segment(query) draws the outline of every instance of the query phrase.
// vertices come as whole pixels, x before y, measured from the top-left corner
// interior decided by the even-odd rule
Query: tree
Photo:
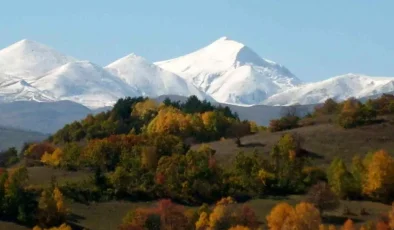
[[[251,133],[250,126],[250,124],[246,122],[241,122],[243,123],[235,123],[231,124],[227,131],[227,136],[236,138],[235,139],[235,142],[238,147],[242,146],[241,140],[241,136],[242,137]]]
[[[319,115],[325,115],[336,114],[338,111],[339,107],[338,103],[331,98],[328,98],[323,104],[323,105],[315,107],[315,111],[314,114]]]
[[[63,196],[59,189],[56,186],[53,191],[48,190],[44,190],[41,195],[39,202],[38,209],[39,207],[39,212],[38,216],[40,225],[47,227],[57,226],[64,222],[67,214],[67,211],[64,205],[64,201]]]
[[[281,230],[284,225],[291,214],[292,216],[294,211],[294,210],[292,206],[291,206],[287,203],[283,202],[278,204],[271,210],[270,214],[266,217],[267,221],[267,224],[270,230]]]
[[[394,159],[385,151],[381,150],[373,153],[372,161],[368,164],[367,169],[367,173],[365,183],[363,187],[363,193],[372,197],[386,201],[394,190]]]
[[[321,219],[319,210],[315,208],[313,204],[305,202],[301,202],[295,206],[295,215],[296,213],[295,221],[296,219],[295,224],[296,228],[295,229],[309,230],[313,230],[318,229],[321,224]]]
[[[344,224],[342,228],[342,230],[356,230],[356,226],[355,228],[353,221],[351,219],[347,219],[347,220]]]
[[[124,224],[119,228],[124,230],[133,229],[151,229],[174,230],[187,230],[187,218],[184,214],[184,210],[181,206],[174,204],[169,200],[160,200],[156,207],[150,208],[139,208],[132,212],[128,214],[128,218],[124,220]]]
[[[332,210],[336,209],[339,205],[339,200],[337,196],[331,189],[327,183],[323,182],[319,182],[310,188],[308,193],[307,196],[307,201],[315,205],[318,209],[321,214],[323,214],[323,211]]]
[[[18,156],[18,152],[17,152],[16,148],[12,147],[4,151],[0,151],[0,167],[6,167],[10,166],[14,164],[19,160]]]
[[[339,196],[339,198],[343,198],[348,196],[352,190],[352,186],[354,183],[354,179],[352,175],[347,169],[342,159],[338,158],[335,158],[330,165],[327,172],[328,182],[333,192]]]
[[[141,164],[144,168],[151,169],[156,169],[158,161],[159,156],[158,158],[157,152],[155,147],[145,147],[142,149],[141,156]]]

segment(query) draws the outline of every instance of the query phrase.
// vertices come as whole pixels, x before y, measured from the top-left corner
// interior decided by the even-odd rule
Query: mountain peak
[[[291,72],[284,67],[273,62],[264,59],[247,46],[239,42],[226,37],[222,37],[202,49],[174,59],[155,63],[165,70],[172,72],[190,81],[197,87],[220,102],[229,103],[233,103],[254,104],[259,103],[269,96],[280,91],[291,88],[300,83],[300,80],[295,77]]]
[[[23,39],[1,50],[0,51],[0,72],[20,77],[27,77],[27,78],[40,76],[53,69],[72,61],[74,61],[77,59],[62,54],[54,49],[42,44],[32,40]]]
[[[38,45],[43,46],[43,44],[37,42],[29,39],[23,39],[13,44],[14,45]]]

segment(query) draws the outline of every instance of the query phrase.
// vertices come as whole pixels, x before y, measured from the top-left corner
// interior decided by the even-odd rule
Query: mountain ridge
[[[347,74],[312,83],[304,83],[283,65],[261,57],[246,45],[227,37],[221,37],[204,47],[179,57],[163,61],[152,63],[133,53],[117,60],[105,67],[100,66],[88,61],[79,60],[61,53],[50,47],[34,41],[25,39],[0,50],[0,103],[6,103],[14,101],[28,101],[49,102],[65,100],[70,100],[92,108],[98,108],[112,105],[118,98],[129,96],[140,96],[157,97],[161,95],[176,94],[183,96],[195,95],[200,99],[235,105],[246,106],[263,104],[268,105],[315,104],[320,103],[329,97],[339,100],[344,100],[349,97],[363,98],[394,91],[394,78],[387,77],[383,78],[374,77],[358,74]]]

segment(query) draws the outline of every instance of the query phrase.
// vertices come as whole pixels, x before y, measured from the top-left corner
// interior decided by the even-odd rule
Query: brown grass
[[[58,183],[62,183],[68,181],[77,181],[82,180],[87,178],[92,174],[87,172],[81,171],[69,171],[61,169],[56,169],[44,166],[36,166],[34,167],[30,167],[28,168],[29,176],[29,184],[34,185],[46,185],[50,184],[52,177],[55,177]]]
[[[362,156],[371,151],[375,151],[379,149],[383,149],[391,153],[394,148],[394,125],[387,123],[383,123],[360,127],[353,129],[344,129],[333,124],[323,124],[303,127],[287,131],[274,133],[264,132],[242,138],[242,147],[236,147],[234,140],[229,139],[210,143],[211,147],[216,150],[216,155],[218,159],[225,163],[230,162],[238,151],[250,152],[255,149],[267,156],[281,136],[286,132],[297,133],[304,139],[303,148],[312,154],[316,165],[328,165],[335,156],[339,156],[349,163],[354,155],[358,154]],[[198,144],[192,148],[198,148]]]

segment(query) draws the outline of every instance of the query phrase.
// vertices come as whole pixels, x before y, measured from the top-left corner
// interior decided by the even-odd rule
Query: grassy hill
[[[216,156],[224,162],[230,161],[237,151],[242,151],[249,152],[255,149],[264,152],[264,154],[269,154],[273,147],[284,133],[296,133],[302,137],[303,141],[302,148],[308,151],[314,159],[318,165],[326,165],[330,163],[335,156],[339,156],[347,162],[351,161],[352,157],[358,154],[362,156],[371,151],[375,151],[380,149],[384,149],[390,153],[394,153],[394,134],[393,136],[394,125],[390,123],[382,123],[358,127],[353,129],[344,129],[334,124],[321,124],[303,127],[285,131],[272,133],[268,132],[261,132],[257,134],[243,137],[242,140],[243,147],[237,147],[233,140],[229,139],[209,143],[210,146],[217,151]],[[198,149],[199,145],[192,147]]]

